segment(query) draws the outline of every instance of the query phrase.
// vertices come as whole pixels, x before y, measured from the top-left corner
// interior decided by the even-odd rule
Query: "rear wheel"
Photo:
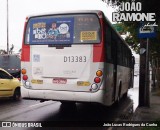
[[[61,112],[68,113],[72,113],[72,114],[76,112],[77,111],[76,104],[75,102],[67,101],[61,101],[61,105],[60,108]]]
[[[70,106],[75,105],[75,102],[67,101],[61,101],[61,104],[64,106]]]
[[[119,90],[117,98],[115,102],[115,106],[119,106],[119,104],[121,97],[121,83],[119,89]]]
[[[127,92],[123,94],[123,97],[124,99],[127,98],[128,92],[127,90]]]
[[[120,102],[120,95],[118,95],[116,102],[117,107],[118,106]]]
[[[20,88],[16,88],[14,92],[13,99],[13,100],[17,100],[15,101],[20,100],[21,96]]]

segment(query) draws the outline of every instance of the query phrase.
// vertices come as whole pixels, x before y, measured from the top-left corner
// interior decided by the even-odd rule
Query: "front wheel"
[[[20,88],[16,88],[14,92],[13,99],[13,100],[17,101],[20,100],[21,96]]]

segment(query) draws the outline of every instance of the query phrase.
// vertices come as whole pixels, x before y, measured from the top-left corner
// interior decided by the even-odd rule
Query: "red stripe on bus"
[[[21,57],[21,61],[25,61],[29,62],[30,60],[30,47],[31,46],[22,44],[22,50]]]
[[[21,57],[21,61],[25,61],[29,62],[30,60],[30,46],[29,45],[25,45],[24,43],[25,33],[27,23],[25,23],[24,28],[23,36],[22,45],[22,50]]]
[[[104,29],[102,28],[104,28],[103,23],[104,25],[103,20],[104,19],[100,18],[100,22],[102,31],[101,30],[102,35],[101,33],[102,36],[102,39],[100,44],[97,44],[93,45],[93,62],[104,62],[105,61],[105,57],[104,54],[105,56],[104,47],[104,35],[103,37],[104,33]]]

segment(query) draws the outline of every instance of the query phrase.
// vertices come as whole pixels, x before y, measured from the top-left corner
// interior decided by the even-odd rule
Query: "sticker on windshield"
[[[81,31],[80,36],[80,40],[97,40],[97,31]]]
[[[70,17],[72,18],[55,18],[31,19],[29,24],[30,28],[30,44],[69,44],[73,43],[73,38],[74,22],[74,18]]]

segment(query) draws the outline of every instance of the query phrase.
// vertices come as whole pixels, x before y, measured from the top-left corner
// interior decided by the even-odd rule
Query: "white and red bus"
[[[24,29],[24,35],[22,47],[21,65],[22,69],[22,84],[21,91],[23,99],[40,100],[44,101],[47,100],[61,101],[62,103],[71,102],[93,102],[102,104],[108,106],[112,104],[123,96],[127,96],[128,89],[133,85],[133,59],[131,51],[128,46],[117,32],[113,28],[102,11],[94,10],[88,11],[81,11],[56,13],[27,17]]]

